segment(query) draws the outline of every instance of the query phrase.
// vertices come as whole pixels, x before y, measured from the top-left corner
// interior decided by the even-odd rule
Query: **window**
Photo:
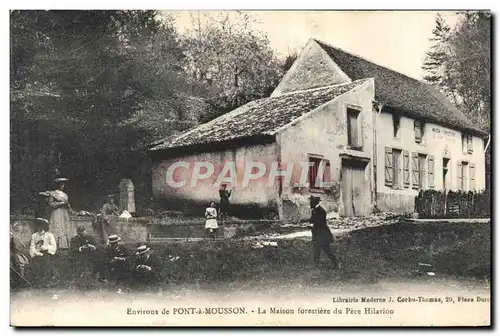
[[[325,189],[324,182],[329,184],[330,180],[330,162],[319,155],[309,155],[309,169],[308,176],[309,188],[318,190]],[[319,179],[318,174],[323,174]]]
[[[396,189],[400,189],[401,187],[401,163],[402,151],[398,149],[394,149],[392,150],[393,170],[393,188]]]
[[[405,188],[409,188],[410,184],[410,162],[409,151],[405,150],[403,152],[403,183]]]
[[[465,161],[458,161],[457,164],[457,190],[467,191],[468,190],[468,186],[469,168],[469,163]],[[475,166],[474,168],[474,173],[475,175]],[[474,180],[475,180],[475,176],[474,175]]]
[[[395,138],[399,138],[400,124],[400,116],[397,114],[392,114],[393,124],[393,137]]]
[[[410,152],[395,148],[387,147],[385,149],[385,185],[393,188],[394,189],[402,189],[402,187],[408,188],[410,183],[409,182],[410,178],[409,167],[409,153]]]
[[[435,178],[434,174],[435,164],[434,156],[432,155],[428,155],[427,158],[427,167],[428,183],[427,187],[432,190],[435,186]]]
[[[418,155],[419,173],[419,189],[424,189],[425,187],[425,177],[426,173],[425,171],[426,155],[422,154],[420,154]]]
[[[473,139],[471,135],[463,134],[462,132],[462,151],[465,155],[465,153],[469,153],[469,154],[473,152]]]
[[[427,187],[434,188],[434,156],[414,152],[412,155],[412,185],[413,189],[424,189]]]
[[[415,138],[415,142],[420,143],[423,141],[424,134],[425,124],[423,121],[419,120],[414,120],[414,128]]]
[[[470,165],[469,163],[469,170],[470,190],[474,190],[476,189],[475,180],[475,166],[472,162]]]
[[[360,111],[352,108],[347,108],[347,127],[348,147],[352,149],[361,149],[362,147],[361,126],[359,120]]]

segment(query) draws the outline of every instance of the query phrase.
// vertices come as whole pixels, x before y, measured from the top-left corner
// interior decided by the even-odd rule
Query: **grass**
[[[160,259],[162,263],[165,280],[161,286],[179,285],[226,286],[254,287],[274,285],[280,286],[290,283],[298,283],[308,286],[345,282],[362,284],[373,283],[387,279],[407,279],[416,277],[415,271],[419,262],[432,264],[437,277],[450,277],[472,279],[490,279],[490,233],[488,225],[456,225],[423,226],[402,223],[393,225],[362,229],[338,240],[333,246],[342,264],[342,270],[333,270],[329,268],[329,263],[324,254],[321,267],[317,268],[313,266],[311,241],[306,239],[278,240],[278,247],[253,248],[253,242],[249,240],[201,241],[194,242],[156,243],[151,246],[154,252]],[[54,260],[58,275],[51,286],[62,288],[75,286],[80,280],[75,278],[65,251],[61,251]],[[83,284],[91,287],[102,286],[96,283]],[[178,256],[178,260],[172,262],[170,256]]]

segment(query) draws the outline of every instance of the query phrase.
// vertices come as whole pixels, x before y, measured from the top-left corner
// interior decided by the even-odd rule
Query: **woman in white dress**
[[[72,210],[68,199],[68,195],[64,192],[65,186],[66,178],[58,178],[54,181],[57,185],[56,190],[49,192],[49,206],[51,210],[50,217],[50,224],[51,230],[55,237],[57,245],[61,249],[68,249],[70,240],[68,231],[71,228],[69,214]]]
[[[206,221],[205,228],[207,232],[211,237],[215,238],[216,236],[216,232],[218,228],[217,217],[217,211],[215,207],[215,202],[211,202],[208,208],[207,207],[205,213]]]

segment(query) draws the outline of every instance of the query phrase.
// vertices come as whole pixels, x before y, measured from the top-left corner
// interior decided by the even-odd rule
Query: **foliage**
[[[231,20],[229,14],[222,14],[217,17],[205,17],[202,25],[201,18],[192,18],[194,28],[187,33],[183,40],[183,44],[187,61],[186,68],[187,72],[207,87],[209,94],[208,98],[214,108],[212,112],[201,117],[201,121],[205,122],[234,109],[252,100],[269,96],[281,78],[282,74],[281,62],[277,59],[269,45],[268,39],[261,33],[251,27],[252,20],[247,14],[239,13],[235,20]]]
[[[451,28],[439,14],[436,19],[436,26],[433,31],[432,46],[427,55],[423,68],[426,72],[425,80],[441,89],[470,119],[475,121],[480,128],[489,132],[491,115],[491,62],[490,58],[491,52],[491,16],[489,12],[479,11],[475,12],[465,12],[459,13],[459,20],[455,28]]]
[[[275,58],[266,38],[251,30],[248,17],[242,17],[239,23],[212,21],[199,31],[201,38],[197,39],[192,35],[182,36],[178,33],[170,16],[151,11],[128,10],[62,11],[10,11],[11,36],[10,55],[11,111],[10,115],[11,149],[11,211],[26,212],[35,207],[37,193],[53,187],[49,182],[57,175],[64,175],[69,178],[68,191],[73,207],[79,209],[94,210],[99,207],[103,196],[115,191],[121,178],[131,178],[136,186],[136,199],[138,203],[150,201],[150,163],[145,151],[152,142],[172,135],[198,124],[200,115],[211,118],[249,101],[269,94],[281,75],[281,63]],[[212,105],[217,108],[212,114]]]
[[[32,207],[35,193],[52,187],[48,182],[57,175],[64,175],[70,179],[70,197],[76,207],[96,207],[101,199],[97,197],[115,191],[120,179],[127,177],[147,176],[141,169],[137,170],[137,163],[145,160],[145,154],[136,151],[137,145],[143,138],[144,130],[123,123],[141,110],[141,105],[149,98],[154,97],[153,89],[162,90],[161,86],[150,79],[164,69],[151,72],[144,68],[149,50],[137,47],[138,43],[151,45],[157,32],[170,33],[156,20],[154,11],[12,11],[11,16],[11,168],[13,172],[11,182],[11,209],[18,209],[22,206]],[[75,189],[81,197],[94,193],[93,198],[78,199]],[[169,53],[175,54],[174,48],[169,48]],[[139,68],[145,70],[149,78]]]

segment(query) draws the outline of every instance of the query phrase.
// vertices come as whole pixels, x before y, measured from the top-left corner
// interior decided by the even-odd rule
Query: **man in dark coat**
[[[314,262],[317,266],[320,261],[321,249],[325,252],[332,262],[334,267],[337,268],[339,266],[335,256],[333,252],[330,248],[330,245],[333,241],[333,236],[327,224],[326,217],[326,212],[323,207],[320,206],[320,198],[315,196],[310,196],[310,205],[312,210],[310,219],[312,226],[311,228],[312,232],[312,240],[314,252]]]
[[[220,215],[220,218],[223,219],[227,218],[229,205],[229,199],[231,195],[231,190],[227,190],[227,185],[222,183],[222,187],[219,191],[220,201],[220,207],[219,211]]]
[[[108,246],[106,250],[108,271],[109,276],[110,280],[116,283],[123,283],[129,281],[130,261],[131,253],[126,247],[120,244],[121,238],[117,235],[110,235],[108,238]]]
[[[142,245],[137,248],[135,255],[136,255],[132,276],[133,276],[133,285],[152,285],[158,282],[161,278],[161,265],[159,261],[156,256],[151,253],[150,246]]]
[[[95,240],[92,236],[86,234],[86,231],[84,227],[77,227],[77,235],[72,238],[70,243],[75,269],[76,276],[80,277],[80,278],[89,273],[93,276],[98,275],[100,280],[104,280],[104,274],[99,256],[102,252],[98,250]]]

